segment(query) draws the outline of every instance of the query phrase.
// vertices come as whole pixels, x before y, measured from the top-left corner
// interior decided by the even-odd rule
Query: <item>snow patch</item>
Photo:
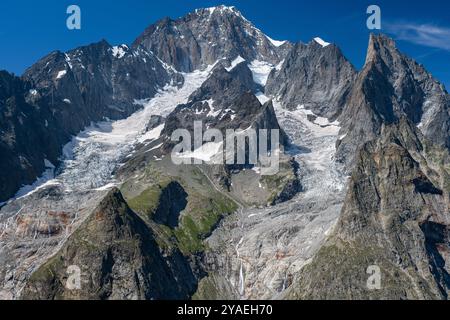
[[[265,95],[265,94],[260,91],[259,90],[256,94],[256,96],[262,105],[263,104],[264,104],[270,100],[270,98]]]
[[[64,77],[67,73],[67,71],[65,70],[61,70],[63,71],[59,71],[57,75],[56,79],[60,79]]]
[[[261,173],[261,168],[259,167],[253,167],[252,170],[253,171],[257,174],[260,175]]]
[[[70,69],[74,68],[73,67],[72,63],[71,62],[71,57],[70,59],[69,55],[65,54],[65,60],[67,63]]]
[[[239,55],[236,59],[231,62],[231,66],[228,68],[225,69],[229,72],[235,68],[236,66],[245,61],[247,61]]]
[[[323,48],[329,46],[330,44],[319,37],[315,37],[317,38],[314,38],[314,41],[321,45]]]
[[[112,55],[116,58],[120,59],[124,57],[126,53],[127,49],[128,51],[128,46],[124,45],[119,45],[121,46],[116,46],[112,47]]]
[[[93,189],[96,191],[105,191],[113,188],[117,186],[117,184],[113,183],[108,183],[110,184],[106,184],[106,185],[99,188]]]
[[[196,159],[201,160],[205,162],[211,162],[214,158],[214,156],[218,155],[223,149],[223,142],[210,142],[205,144],[204,144],[199,148],[193,151],[188,151],[175,155],[179,158],[184,159]]]
[[[163,143],[161,143],[157,145],[146,151],[146,152],[150,152],[157,149],[161,148],[163,145]]]
[[[145,134],[138,138],[138,142],[142,143],[146,141],[149,141],[157,139],[161,136],[161,133],[164,128],[164,126],[166,125],[162,124],[157,127],[145,133]]]
[[[272,64],[265,62],[257,60],[254,60],[249,66],[249,67],[253,74],[253,78],[255,82],[256,83],[265,86],[267,82],[270,73],[274,67]]]
[[[45,170],[42,176],[37,179],[34,183],[30,185],[26,185],[22,186],[16,194],[13,199],[19,199],[29,195],[47,186],[60,184],[54,179],[54,175],[55,167],[49,160],[45,159],[44,162]]]
[[[281,70],[283,65],[285,61],[285,59],[283,59],[279,64],[275,66],[275,68],[278,72],[279,71]]]
[[[433,119],[433,117],[436,113],[438,110],[439,104],[435,103],[433,105],[433,101],[428,100],[424,102],[424,112],[421,120],[417,127],[422,131],[429,126],[429,125]]]
[[[281,41],[275,40],[271,38],[266,35],[266,37],[274,46],[279,47],[285,44],[288,41]]]
[[[233,14],[239,15],[239,13],[235,7],[233,6],[229,6],[222,5],[218,6],[206,8],[204,10],[208,11],[211,16],[216,10],[221,14],[226,12],[231,13],[235,13]],[[198,8],[195,12],[198,14],[200,11]]]

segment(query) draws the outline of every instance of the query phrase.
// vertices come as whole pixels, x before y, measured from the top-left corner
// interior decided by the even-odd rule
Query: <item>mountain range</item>
[[[54,51],[34,64],[20,77],[0,71],[0,299],[93,299],[97,300],[172,299],[447,299],[450,292],[450,94],[424,67],[398,50],[395,41],[382,34],[370,34],[365,66],[358,71],[338,47],[317,37],[307,44],[273,40],[247,20],[235,7],[220,6],[197,10],[177,20],[165,18],[148,27],[131,45],[111,46],[106,40],[65,52]],[[203,130],[280,130],[280,170],[272,176],[261,175],[261,164],[248,163],[237,165],[211,163],[222,143],[208,142],[199,150],[191,150],[192,155],[205,161],[200,165],[175,165],[171,160],[173,131],[181,128],[193,133],[195,121],[202,121]],[[381,274],[381,287],[369,288],[367,269],[375,265]],[[80,267],[81,288],[68,288],[70,266]]]

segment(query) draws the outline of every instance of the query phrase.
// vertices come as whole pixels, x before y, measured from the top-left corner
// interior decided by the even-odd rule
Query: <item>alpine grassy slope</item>
[[[64,53],[55,51],[28,69],[21,78],[0,72],[0,168],[4,173],[0,181],[0,228],[0,299],[447,299],[450,291],[450,203],[449,120],[450,98],[446,90],[428,71],[396,49],[394,41],[383,35],[371,35],[365,67],[357,72],[337,46],[316,38],[307,44],[273,40],[256,28],[234,7],[219,6],[195,11],[177,20],[166,18],[150,26],[131,45],[111,46],[104,41]],[[205,161],[203,165],[175,165],[171,158],[173,132],[181,128],[193,133],[195,120],[225,133],[227,129],[280,129],[280,171],[273,176],[262,176],[260,165],[210,164],[220,155],[221,141],[210,142],[190,154]],[[381,270],[381,288],[372,291],[367,285],[369,265]],[[78,266],[82,272],[80,288],[73,290],[67,286],[70,266]]]

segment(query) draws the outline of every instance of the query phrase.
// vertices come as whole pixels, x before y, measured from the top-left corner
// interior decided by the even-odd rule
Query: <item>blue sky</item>
[[[177,18],[196,8],[214,6],[219,4],[234,5],[250,20],[265,33],[275,39],[307,42],[314,37],[319,36],[340,46],[345,54],[358,69],[364,63],[369,31],[366,27],[367,14],[366,10],[369,5],[376,4],[381,7],[383,31],[398,40],[398,45],[400,49],[421,63],[450,89],[450,2],[441,0],[414,1],[398,0],[347,0],[343,1],[327,0],[242,0],[238,1],[162,0],[132,0],[122,1],[100,0],[1,0],[0,5],[0,68],[19,74],[41,57],[53,50],[66,50],[79,46],[105,39],[112,44],[130,43],[150,24],[165,16]],[[69,31],[66,27],[66,8],[72,4],[78,4],[82,11],[82,29],[78,31]]]

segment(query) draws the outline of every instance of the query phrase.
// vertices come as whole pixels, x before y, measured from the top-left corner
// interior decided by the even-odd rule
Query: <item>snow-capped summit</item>
[[[197,14],[203,11],[207,11],[211,14],[213,14],[215,12],[222,13],[220,14],[226,13],[230,13],[234,14],[241,15],[240,11],[236,9],[236,7],[235,6],[231,6],[219,5],[220,6],[208,7],[210,8],[199,9],[195,10],[195,14],[196,12]]]
[[[239,56],[250,62],[255,60],[267,62],[276,65],[283,59],[292,45],[285,41],[276,41],[267,36],[242,15],[235,7],[218,6],[204,9],[199,9],[185,16],[175,20],[168,18],[161,20],[147,28],[143,34],[137,38],[133,45],[134,48],[141,47],[156,54],[161,60],[179,71],[188,72],[205,67],[212,64],[221,59],[226,58],[232,61]]]

